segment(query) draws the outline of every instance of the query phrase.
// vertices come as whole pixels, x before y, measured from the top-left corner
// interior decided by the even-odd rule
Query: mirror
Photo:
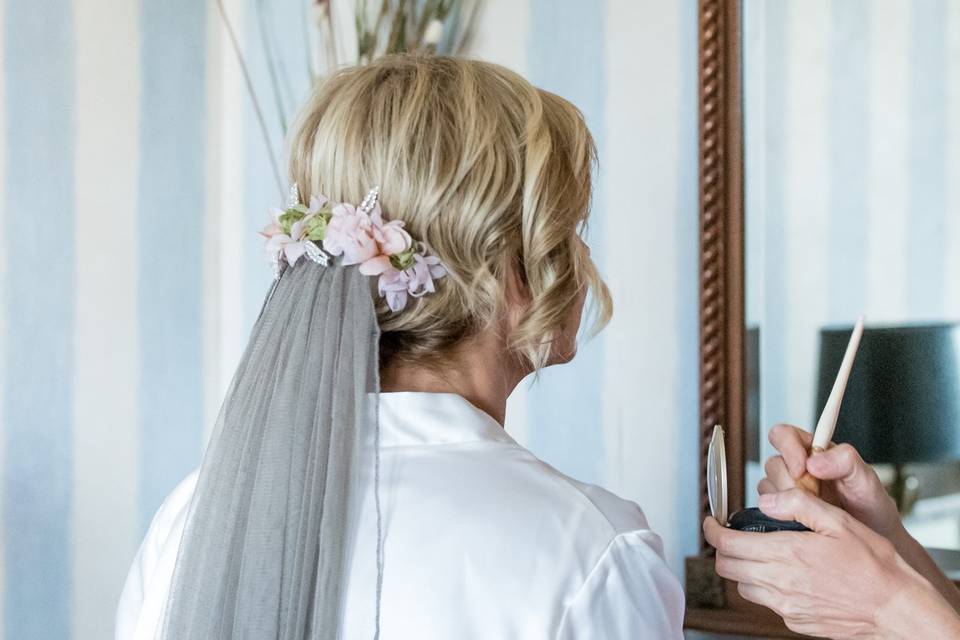
[[[907,527],[925,546],[960,549],[960,451],[955,446],[960,427],[956,396],[960,342],[960,144],[960,4],[947,2],[792,0],[745,0],[741,3],[743,123],[746,396],[745,501],[755,506],[764,460],[775,453],[767,441],[768,427],[781,421],[812,429],[823,403],[823,379],[831,382],[839,359],[831,360],[831,344],[864,313],[868,327],[855,370],[873,382],[854,393],[852,379],[835,440],[853,440],[901,498]]]

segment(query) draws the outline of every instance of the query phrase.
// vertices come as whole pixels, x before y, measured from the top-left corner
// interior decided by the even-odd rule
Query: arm
[[[683,640],[684,596],[680,585],[658,553],[659,540],[651,531],[634,531],[620,534],[612,540],[575,595],[569,601],[563,613],[556,636],[556,640],[582,640],[586,638],[602,638],[612,640],[643,638],[670,640]]]
[[[904,639],[917,637],[918,630],[923,629],[923,638],[934,640],[960,637],[960,619],[939,593],[899,555],[891,542],[845,512],[797,488],[781,493],[761,496],[761,510],[777,519],[796,519],[811,529],[809,533],[784,532],[763,534],[741,532],[722,527],[712,517],[704,521],[705,537],[717,550],[716,568],[719,575],[738,582],[738,590],[744,598],[770,608],[780,615],[791,630],[819,637]]]
[[[960,592],[943,573],[919,543],[911,537],[904,527],[895,504],[884,488],[873,468],[866,464],[855,449],[848,444],[837,445],[817,455],[807,456],[813,437],[802,429],[785,425],[778,425],[770,431],[769,440],[781,455],[770,458],[765,465],[766,476],[757,487],[761,494],[787,490],[796,486],[796,479],[808,472],[821,480],[822,497],[829,503],[839,507],[892,543],[897,552],[909,565],[930,582],[956,611],[960,611]]]
[[[943,572],[923,547],[907,531],[901,524],[898,532],[890,539],[898,552],[908,564],[929,581],[955,612],[960,612],[960,592],[955,585]]]

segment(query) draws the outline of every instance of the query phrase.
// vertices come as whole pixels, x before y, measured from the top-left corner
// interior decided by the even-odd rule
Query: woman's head
[[[590,207],[591,172],[595,157],[593,142],[579,111],[564,99],[536,88],[516,74],[496,65],[450,57],[401,55],[384,57],[368,65],[343,69],[318,85],[302,111],[290,144],[291,179],[299,184],[304,198],[321,192],[335,201],[359,202],[372,186],[379,185],[385,218],[402,219],[413,236],[427,241],[446,266],[449,274],[437,282],[437,292],[412,300],[402,311],[394,313],[378,298],[377,311],[381,332],[381,366],[398,362],[436,364],[469,337],[488,330],[501,331],[506,344],[534,368],[571,358],[584,294],[589,288],[596,304],[598,329],[611,316],[610,296],[580,238]]]

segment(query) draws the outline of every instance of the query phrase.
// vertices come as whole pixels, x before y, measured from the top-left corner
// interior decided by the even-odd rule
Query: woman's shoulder
[[[560,474],[573,488],[587,498],[596,509],[599,515],[607,520],[616,533],[622,533],[637,530],[645,530],[650,528],[644,513],[641,508],[636,502],[621,497],[603,487],[579,481],[563,474]]]
[[[514,455],[500,455],[484,464],[484,474],[492,489],[488,506],[494,510],[505,510],[513,522],[519,525],[526,522],[534,529],[541,530],[545,522],[553,523],[566,541],[590,556],[599,553],[615,538],[623,534],[631,534],[647,543],[657,555],[662,556],[662,544],[660,539],[650,528],[644,512],[636,502],[621,497],[602,487],[575,479],[563,473],[519,445],[514,448]]]
[[[564,598],[566,605],[557,638],[606,637],[638,637],[681,638],[684,602],[682,589],[664,560],[661,538],[651,530],[642,509],[636,502],[623,498],[604,488],[574,479],[545,464],[543,473],[548,473],[566,488],[567,498],[557,501],[560,506],[567,509],[576,504],[582,505],[580,511],[574,509],[571,517],[576,521],[576,535],[581,538],[585,567],[575,584],[574,595]]]
[[[581,496],[592,506],[595,517],[602,520],[609,526],[608,543],[622,537],[627,537],[644,543],[652,549],[659,557],[663,558],[663,548],[661,539],[658,534],[651,530],[642,508],[635,501],[624,498],[602,487],[577,480],[553,469],[554,473],[570,486],[572,491]]]
[[[607,526],[612,535],[637,530],[648,530],[649,526],[643,511],[636,502],[623,498],[600,486],[575,479],[527,452],[533,464],[533,472],[542,477],[544,484],[551,487],[560,508],[568,510],[571,502],[580,505],[582,509]]]
[[[199,470],[195,470],[181,480],[166,498],[157,511],[151,523],[148,535],[153,535],[164,540],[169,537],[178,524],[182,526],[182,521],[188,508],[197,484],[199,474]]]
[[[115,635],[118,640],[141,637],[146,629],[154,629],[161,614],[188,510],[197,482],[199,471],[194,471],[181,481],[166,498],[153,517],[146,534],[133,560],[122,591],[117,610]]]

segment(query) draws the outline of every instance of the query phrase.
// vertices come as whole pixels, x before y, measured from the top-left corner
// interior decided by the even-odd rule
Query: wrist
[[[960,633],[960,620],[952,608],[932,585],[919,574],[904,563],[894,581],[897,586],[889,599],[877,610],[875,621],[877,636],[886,640],[903,640],[915,638],[918,628],[924,628],[924,637],[933,640],[957,638]]]

